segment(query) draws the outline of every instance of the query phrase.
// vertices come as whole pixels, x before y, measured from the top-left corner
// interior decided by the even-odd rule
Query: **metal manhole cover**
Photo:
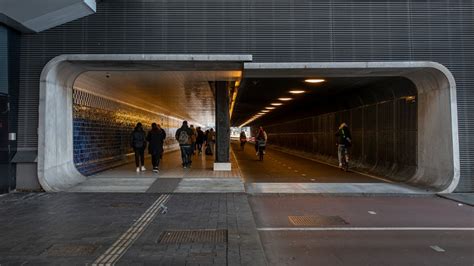
[[[181,231],[175,230],[169,231],[165,231],[162,233],[158,242],[163,244],[174,243],[227,243],[227,230],[223,229],[202,229],[200,230],[185,230]]]
[[[74,256],[87,256],[92,254],[97,250],[98,246],[89,244],[55,244],[48,248],[47,253],[48,256],[63,256],[67,257]]]
[[[288,216],[289,221],[292,225],[297,226],[328,226],[341,225],[345,225],[349,224],[349,223],[345,221],[345,220],[338,216],[330,216],[315,215],[311,216]]]
[[[116,208],[132,208],[139,207],[143,205],[143,203],[126,202],[120,202],[118,203],[113,203],[109,206]]]

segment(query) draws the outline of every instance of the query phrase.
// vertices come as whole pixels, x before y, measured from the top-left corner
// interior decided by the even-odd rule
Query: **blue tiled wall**
[[[145,111],[129,105],[124,104],[79,90],[74,89],[73,94],[74,107],[73,114],[73,128],[74,162],[78,171],[85,175],[89,175],[128,163],[133,159],[131,155],[133,151],[130,146],[130,135],[137,122],[141,122],[144,126],[145,130],[149,130],[152,122],[160,123],[167,133],[167,138],[165,142],[165,146],[170,147],[176,144],[174,134],[181,121],[174,118]]]

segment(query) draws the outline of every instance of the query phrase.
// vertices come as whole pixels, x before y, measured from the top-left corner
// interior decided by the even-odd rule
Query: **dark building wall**
[[[146,111],[109,99],[78,90],[73,90],[73,97],[74,104],[73,117],[73,128],[74,162],[77,169],[84,175],[88,175],[118,166],[132,161],[131,133],[137,122],[142,122],[144,130],[148,132],[153,122],[160,124],[167,134],[167,138],[164,145],[169,149],[178,142],[173,138],[176,130],[180,125],[181,121],[172,118]]]
[[[0,24],[0,193],[5,193],[15,188],[15,168],[12,160],[16,150],[16,141],[9,141],[8,133],[17,133],[18,117],[18,105],[19,83],[19,58],[20,34],[12,29]]]
[[[427,1],[423,0],[370,0],[364,1],[346,0],[290,1],[262,1],[258,0],[238,1],[228,0],[202,1],[190,0],[186,1],[104,0],[98,2],[96,14],[69,23],[38,34],[22,35],[21,54],[19,147],[24,150],[37,150],[37,143],[39,78],[42,68],[53,57],[62,54],[87,53],[91,54],[116,53],[201,53],[253,54],[254,62],[332,62],[399,61],[436,61],[448,67],[456,79],[460,142],[461,178],[457,191],[474,191],[474,127],[474,29],[473,2],[469,0],[448,1],[444,0]]]

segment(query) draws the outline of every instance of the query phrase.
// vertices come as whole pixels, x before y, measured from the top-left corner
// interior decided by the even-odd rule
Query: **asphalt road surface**
[[[466,205],[432,196],[412,197],[406,196],[346,197],[307,195],[260,195],[249,197],[264,250],[269,265],[470,265],[474,265],[474,209]],[[296,221],[295,217],[307,217]]]
[[[353,172],[345,172],[335,167],[320,163],[282,152],[270,149],[267,150],[263,161],[258,161],[253,144],[248,143],[242,151],[238,142],[232,142],[232,147],[237,159],[244,178],[246,183],[265,182],[296,182],[300,183],[309,182],[336,183],[375,183],[383,181]]]

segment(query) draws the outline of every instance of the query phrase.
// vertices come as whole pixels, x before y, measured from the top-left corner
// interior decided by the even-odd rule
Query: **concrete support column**
[[[214,170],[229,171],[231,170],[230,157],[230,127],[229,104],[229,93],[227,89],[227,82],[217,81],[215,89],[215,103],[216,131],[216,147],[215,156]]]

